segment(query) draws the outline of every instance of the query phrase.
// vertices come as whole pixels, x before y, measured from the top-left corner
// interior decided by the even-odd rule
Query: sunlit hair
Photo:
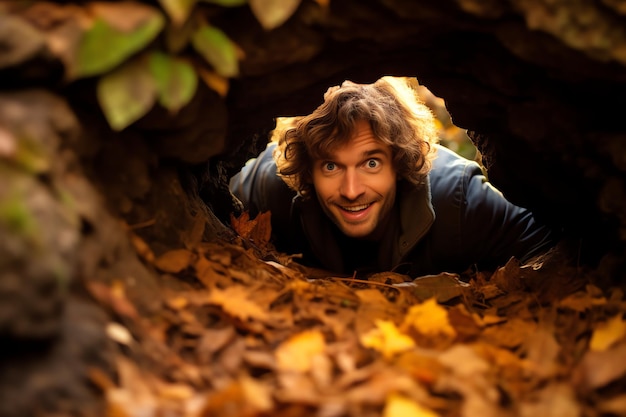
[[[346,80],[342,85],[329,88],[324,96],[324,101],[312,114],[294,119],[292,127],[285,130],[278,138],[278,145],[274,154],[279,174],[290,187],[305,196],[311,195],[313,191],[312,176],[312,164],[315,160],[328,158],[336,148],[346,144],[356,130],[357,122],[364,120],[368,121],[376,139],[391,147],[394,167],[399,179],[404,179],[418,186],[423,184],[431,166],[431,162],[435,149],[433,145],[439,139],[433,113],[419,98],[407,79],[392,77],[384,77],[372,84],[356,84]]]

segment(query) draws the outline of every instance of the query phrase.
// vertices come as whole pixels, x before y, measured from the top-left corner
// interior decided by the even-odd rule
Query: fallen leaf
[[[487,327],[482,334],[483,339],[498,346],[509,348],[514,348],[521,345],[526,340],[536,331],[537,326],[535,322],[528,320],[524,320],[514,317],[502,323]]]
[[[164,253],[156,258],[154,264],[157,268],[164,272],[173,273],[178,273],[191,266],[195,254],[187,249],[175,249]]]
[[[296,334],[280,344],[276,351],[277,366],[282,371],[287,371],[306,372],[310,371],[314,361],[314,357],[324,353],[326,346],[325,340],[323,334],[317,330],[310,330]]]
[[[259,249],[266,249],[271,237],[271,212],[267,211],[258,214],[254,219],[250,219],[248,212],[243,212],[237,219],[231,212],[231,225],[242,238],[247,239],[254,243]]]
[[[262,321],[267,321],[269,316],[267,310],[263,308],[249,298],[249,291],[244,288],[237,286],[232,286],[222,290],[218,288],[213,288],[210,293],[208,299],[208,303],[221,306],[224,311],[233,316],[243,320],[254,319]]]
[[[267,385],[252,378],[247,375],[245,375],[239,378],[239,382],[245,398],[252,408],[259,412],[269,412],[273,406],[273,401],[270,388]]]
[[[558,302],[558,307],[561,308],[573,310],[579,312],[584,312],[591,309],[595,306],[605,305],[607,301],[604,297],[595,297],[587,292],[583,291],[578,291],[578,292],[571,294]]]
[[[374,349],[382,353],[386,359],[390,359],[396,354],[415,348],[415,341],[409,336],[400,331],[393,322],[385,320],[375,320],[376,328],[372,329],[368,332],[360,336],[360,341],[363,346]]]
[[[415,305],[409,309],[401,326],[402,331],[407,332],[411,329],[422,335],[429,337],[442,335],[452,338],[456,337],[456,332],[450,323],[447,310],[437,303],[434,297],[421,304]]]
[[[445,272],[437,275],[428,275],[416,278],[411,282],[407,282],[394,284],[394,286],[411,288],[411,289],[418,299],[423,300],[434,298],[441,303],[446,302],[464,294],[465,292],[469,291],[470,285],[460,280],[458,274],[453,274]]]
[[[431,410],[421,405],[415,401],[399,394],[393,393],[387,399],[383,412],[383,417],[405,417],[409,416],[414,417],[438,417],[439,415]]]
[[[576,368],[574,372],[574,379],[577,385],[581,386],[585,390],[593,390],[604,386],[626,375],[626,361],[623,359],[626,358],[626,344],[621,344],[611,348],[601,351],[587,351],[582,360]]]
[[[626,323],[622,318],[622,314],[620,313],[607,321],[599,324],[597,326],[593,331],[589,347],[593,351],[603,351],[611,347],[619,341],[625,338],[626,334]]]

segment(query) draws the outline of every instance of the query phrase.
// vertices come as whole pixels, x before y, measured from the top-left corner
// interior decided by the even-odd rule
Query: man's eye
[[[335,163],[331,162],[326,162],[324,165],[324,170],[329,171],[333,171],[336,167]]]
[[[374,159],[371,159],[367,161],[367,167],[370,168],[377,168],[379,165],[380,164],[378,160]]]

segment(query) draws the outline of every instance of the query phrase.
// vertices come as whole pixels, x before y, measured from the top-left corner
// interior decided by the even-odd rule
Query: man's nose
[[[353,170],[347,170],[343,176],[341,185],[340,194],[347,199],[354,200],[364,193],[365,189],[364,185],[362,181],[357,172]]]

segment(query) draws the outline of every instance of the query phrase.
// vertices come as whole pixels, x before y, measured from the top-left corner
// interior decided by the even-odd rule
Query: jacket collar
[[[386,249],[383,262],[390,265],[390,269],[402,262],[405,257],[426,234],[434,222],[435,215],[431,200],[430,180],[427,180],[421,187],[417,187],[405,181],[399,181],[397,194],[399,198],[396,204],[396,212],[399,217],[399,227],[395,235],[386,234],[380,244],[380,250]],[[335,271],[344,271],[344,265],[339,246],[333,235],[332,229],[333,225],[321,208],[315,196],[303,201],[301,196],[295,196],[294,201],[294,206],[299,208],[301,225],[314,256],[321,261],[325,268]]]

